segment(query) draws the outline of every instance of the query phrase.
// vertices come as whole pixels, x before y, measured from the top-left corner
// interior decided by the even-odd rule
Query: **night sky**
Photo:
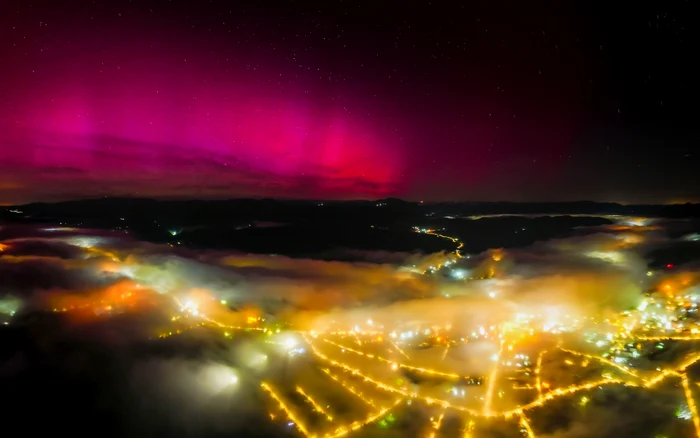
[[[181,198],[276,197],[343,199],[395,197],[429,201],[498,201],[591,200],[629,202],[674,202],[700,199],[700,158],[696,103],[698,99],[697,29],[691,1],[646,2],[622,7],[613,2],[446,2],[332,1],[316,2],[117,0],[108,1],[4,0],[0,10],[0,204],[106,196],[177,197]]]

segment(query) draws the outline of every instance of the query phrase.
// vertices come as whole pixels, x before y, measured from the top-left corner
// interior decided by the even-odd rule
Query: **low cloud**
[[[352,329],[356,326],[381,326],[385,332],[410,330],[414,326],[448,326],[467,337],[475,330],[508,321],[520,314],[539,314],[547,324],[570,318],[600,317],[636,307],[647,289],[664,281],[677,288],[695,287],[700,269],[691,264],[648,277],[646,254],[662,245],[674,244],[655,228],[606,229],[518,249],[490,251],[458,259],[446,253],[427,255],[381,252],[351,254],[353,261],[327,261],[273,256],[185,250],[144,243],[112,233],[80,230],[49,231],[26,228],[3,228],[0,257],[0,317],[10,324],[0,328],[4,348],[0,363],[0,390],[14,401],[11,415],[26,410],[52,411],[49,421],[65,422],[74,410],[82,410],[106,423],[120,425],[111,433],[115,436],[168,435],[213,436],[233,430],[248,431],[253,419],[270,434],[290,433],[266,422],[266,402],[256,383],[261,378],[306,374],[309,382],[316,380],[302,362],[288,369],[276,357],[275,345],[262,347],[246,334],[223,339],[221,331],[177,319],[182,307],[196,301],[197,311],[227,325],[243,325],[251,315],[266,317],[300,330]],[[646,427],[638,419],[652,411],[650,425],[680,405],[677,394],[649,400],[647,393],[607,389],[585,411],[567,412],[554,422],[534,416],[533,423],[548,437],[611,436]],[[462,374],[485,375],[499,346],[492,342],[472,342],[445,355],[445,366]],[[431,364],[430,352],[413,352],[416,363]],[[66,397],[77,397],[83,401],[73,410],[62,401]],[[323,383],[318,381],[316,393],[322,393]],[[88,432],[85,424],[76,426],[79,431]],[[492,279],[476,279],[491,272]]]

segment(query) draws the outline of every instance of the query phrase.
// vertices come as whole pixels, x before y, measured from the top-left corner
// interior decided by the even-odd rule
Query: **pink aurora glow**
[[[15,80],[16,87],[8,93],[11,104],[0,111],[1,202],[20,202],[38,192],[47,199],[109,194],[136,194],[144,196],[282,196],[300,198],[365,198],[391,195],[400,190],[400,175],[403,164],[398,142],[361,120],[355,119],[345,108],[327,104],[328,99],[313,99],[298,85],[285,90],[270,73],[218,68],[202,57],[152,57],[119,50],[106,57],[113,61],[104,63],[88,52],[78,58],[42,60],[42,71]]]

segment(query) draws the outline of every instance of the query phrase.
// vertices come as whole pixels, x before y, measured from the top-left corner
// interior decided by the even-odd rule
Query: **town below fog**
[[[256,431],[273,436],[579,437],[673,437],[700,434],[700,416],[697,410],[700,327],[700,227],[690,206],[656,207],[583,204],[541,205],[426,205],[395,200],[368,202],[203,201],[196,204],[177,201],[105,200],[3,207],[0,231],[0,336],[3,340],[1,387],[14,415],[27,409],[50,410],[54,419],[78,409],[84,415],[100,415],[122,435],[167,434],[181,429],[215,437],[218,430]],[[60,402],[63,391],[85,391],[85,406],[67,406]],[[99,382],[100,391],[85,389]]]

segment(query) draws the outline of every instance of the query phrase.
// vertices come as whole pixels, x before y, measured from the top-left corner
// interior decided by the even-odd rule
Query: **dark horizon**
[[[118,195],[120,196],[98,196],[69,198],[56,200],[46,200],[12,204],[4,204],[0,206],[7,208],[41,204],[54,205],[58,204],[102,201],[143,201],[166,202],[222,202],[255,201],[290,202],[307,203],[373,203],[385,201],[395,201],[426,206],[435,205],[468,205],[472,204],[489,205],[507,204],[518,205],[614,205],[624,207],[660,207],[683,206],[699,206],[700,202],[642,203],[631,203],[611,201],[597,201],[588,199],[572,200],[511,201],[507,200],[480,201],[476,200],[464,200],[434,201],[415,200],[393,196],[377,198],[349,198],[345,199],[286,197],[257,196],[241,197],[197,197],[175,196],[148,197],[140,196]]]

